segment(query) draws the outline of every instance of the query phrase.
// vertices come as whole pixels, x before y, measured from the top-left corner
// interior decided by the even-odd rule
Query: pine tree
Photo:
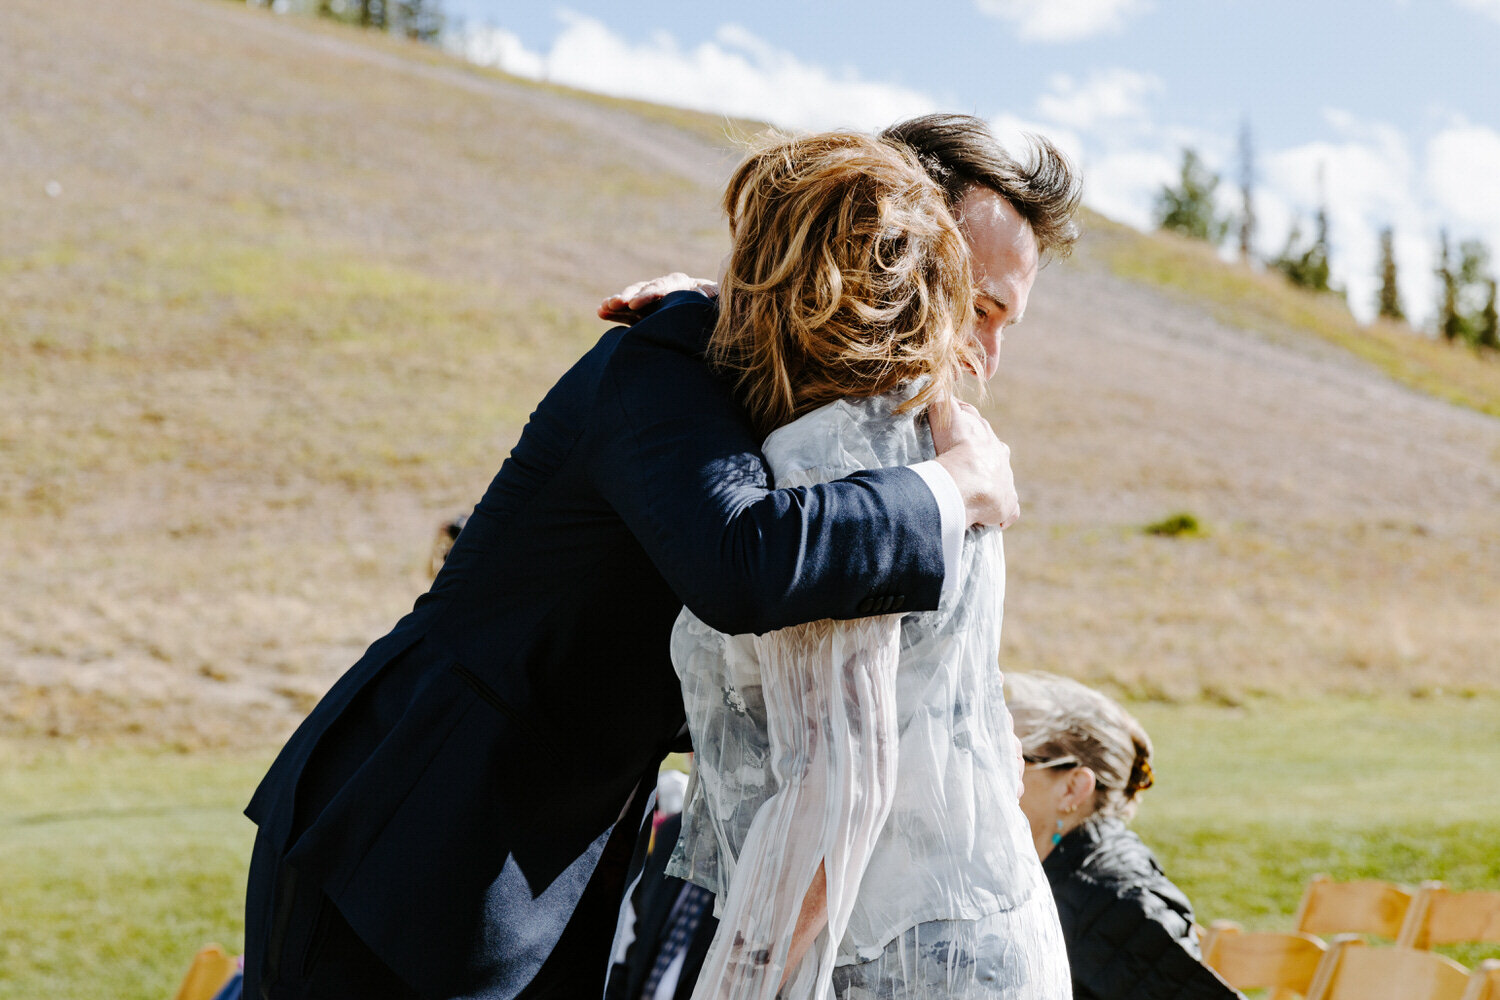
[[[1330,291],[1331,268],[1329,254],[1329,217],[1325,201],[1321,201],[1316,216],[1316,234],[1314,243],[1309,252],[1307,267],[1309,278],[1309,287],[1319,291]]]
[[[1379,316],[1394,321],[1405,321],[1405,315],[1401,304],[1397,279],[1397,265],[1394,255],[1393,229],[1388,226],[1382,230],[1380,237],[1380,255],[1379,274],[1381,285],[1377,303]]]
[[[1486,304],[1478,319],[1475,342],[1479,347],[1494,350],[1500,350],[1500,314],[1497,314],[1497,281],[1491,278],[1488,283],[1488,295]]]
[[[438,0],[394,0],[393,28],[408,38],[419,41],[430,42],[436,41],[442,32],[444,19]]]
[[[1303,251],[1299,249],[1302,241],[1302,220],[1300,215],[1293,218],[1283,250],[1275,259],[1271,261],[1271,266],[1283,273],[1292,284],[1303,285],[1302,266]]]
[[[1299,249],[1302,240],[1300,219],[1295,219],[1289,234],[1286,246],[1279,258],[1271,262],[1271,266],[1283,272],[1291,283],[1318,292],[1342,292],[1331,285],[1331,268],[1329,246],[1329,233],[1330,227],[1322,166],[1318,170],[1319,206],[1315,215],[1315,234],[1312,243],[1305,249]]]
[[[1330,267],[1327,248],[1328,230],[1327,212],[1321,208],[1316,217],[1317,230],[1313,242],[1303,250],[1301,246],[1302,240],[1301,219],[1294,219],[1285,247],[1280,256],[1271,262],[1271,266],[1283,273],[1292,284],[1315,291],[1332,291],[1330,283]]]
[[[359,0],[358,11],[358,23],[365,27],[383,27],[384,17],[384,5],[382,0]]]
[[[1239,146],[1240,184],[1242,200],[1242,206],[1239,224],[1239,247],[1241,259],[1248,263],[1252,258],[1256,221],[1253,196],[1254,174],[1253,146],[1249,119],[1242,123]]]
[[[1483,314],[1488,298],[1490,253],[1485,244],[1479,240],[1465,240],[1459,247],[1459,263],[1457,278],[1457,305],[1462,324],[1462,337],[1470,343],[1477,345],[1480,339]]]
[[[445,23],[441,0],[302,0],[320,15],[374,29],[394,32],[415,40],[434,43],[440,36]]]
[[[1439,262],[1436,272],[1440,285],[1440,296],[1438,322],[1439,331],[1447,341],[1452,342],[1463,337],[1464,325],[1458,307],[1458,276],[1451,265],[1449,241],[1446,229],[1440,231]]]
[[[1214,202],[1214,194],[1221,178],[1204,165],[1194,150],[1184,147],[1178,187],[1164,186],[1156,197],[1155,216],[1158,228],[1178,231],[1192,237],[1205,240],[1216,245],[1222,241],[1228,230],[1229,220],[1219,215]]]

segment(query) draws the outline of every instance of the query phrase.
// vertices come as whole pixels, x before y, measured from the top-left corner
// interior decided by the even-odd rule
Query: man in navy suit
[[[1009,524],[1018,514],[1006,449],[972,407],[957,410],[935,460],[912,467],[874,470],[808,489],[770,490],[755,436],[731,389],[702,359],[716,311],[709,297],[679,291],[633,327],[610,330],[547,394],[457,540],[430,591],[337,682],[283,749],[245,811],[259,825],[246,899],[246,997],[335,997],[587,997],[601,994],[614,920],[646,800],[663,754],[683,746],[685,719],[666,639],[682,604],[724,633],[762,632],[806,621],[935,608],[967,524]],[[979,290],[976,329],[992,376],[1001,330],[1023,312],[1040,251],[1071,240],[1071,217],[1077,184],[1049,146],[1030,169],[1007,158],[976,119],[919,119],[891,139],[910,143],[965,216]]]

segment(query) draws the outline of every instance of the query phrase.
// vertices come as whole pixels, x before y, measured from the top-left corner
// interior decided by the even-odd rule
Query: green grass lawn
[[[1307,879],[1321,871],[1339,880],[1377,878],[1412,884],[1436,878],[1457,889],[1500,888],[1500,798],[1492,777],[1500,771],[1500,701],[1491,697],[1373,701],[1350,699],[1304,704],[1261,702],[1241,710],[1206,706],[1132,706],[1156,743],[1158,787],[1147,792],[1134,826],[1155,850],[1167,872],[1193,899],[1201,923],[1231,918],[1253,929],[1288,928]],[[1500,946],[1441,949],[1467,965],[1484,957],[1500,957]]]
[[[1233,918],[1253,928],[1286,926],[1308,876],[1323,871],[1337,878],[1442,879],[1457,888],[1500,887],[1500,799],[1488,777],[1500,772],[1500,699],[1435,698],[1403,701],[1326,700],[1318,703],[1257,702],[1245,708],[1144,704],[1133,707],[1157,741],[1158,786],[1147,793],[1136,827],[1156,849],[1167,871],[1192,897],[1202,920]],[[0,747],[0,998],[168,998],[197,947],[214,940],[235,952],[242,946],[241,905],[252,827],[239,813],[269,759],[270,753],[184,753],[11,742]],[[1500,951],[1494,947],[1452,950],[1466,964]]]
[[[197,948],[214,940],[236,953],[241,949],[244,872],[253,835],[253,825],[239,813],[271,755],[179,754],[163,751],[0,744],[0,957],[0,998],[170,998]]]

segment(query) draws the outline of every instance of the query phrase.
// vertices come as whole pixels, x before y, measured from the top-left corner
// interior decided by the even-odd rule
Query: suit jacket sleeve
[[[871,469],[828,484],[771,491],[756,436],[725,383],[700,358],[701,340],[681,335],[683,326],[712,324],[713,306],[699,296],[662,309],[621,339],[600,386],[594,433],[599,439],[594,485],[639,541],[680,600],[708,625],[728,634],[758,633],[824,618],[846,619],[880,613],[934,610],[938,606],[944,571],[940,511],[932,493],[918,474],[907,468]]]

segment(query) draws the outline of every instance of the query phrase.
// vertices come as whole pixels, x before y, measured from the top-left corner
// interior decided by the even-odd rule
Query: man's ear
[[[1091,806],[1097,783],[1096,775],[1090,768],[1081,766],[1069,771],[1064,795],[1065,805],[1070,809]]]

